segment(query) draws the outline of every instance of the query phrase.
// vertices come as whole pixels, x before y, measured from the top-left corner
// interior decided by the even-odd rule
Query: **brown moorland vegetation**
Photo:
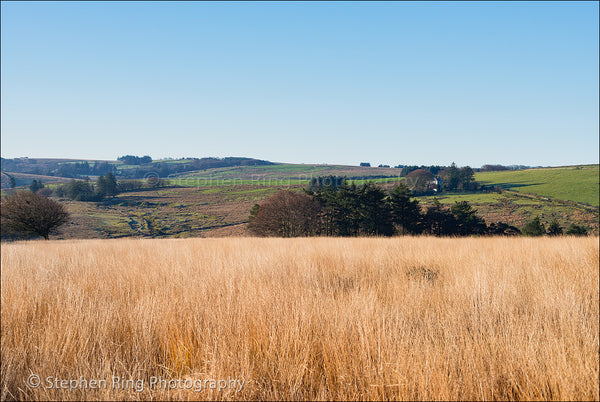
[[[48,400],[248,399],[253,400],[297,399],[538,400],[599,400],[599,254],[598,237],[522,238],[463,238],[400,237],[394,238],[315,238],[146,239],[34,241],[1,245],[1,399]],[[150,378],[197,380],[234,378],[245,382],[242,391],[149,387]],[[111,377],[144,382],[140,389],[113,389]],[[78,380],[73,390],[50,388],[46,378]],[[96,389],[83,386],[82,380],[107,379],[107,387]],[[34,389],[25,384],[31,373],[39,376],[42,385]]]

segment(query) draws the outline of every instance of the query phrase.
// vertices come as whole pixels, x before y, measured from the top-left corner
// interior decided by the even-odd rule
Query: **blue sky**
[[[598,163],[599,133],[599,2],[589,2],[161,2],[1,2],[1,156],[58,157],[108,159],[127,154],[161,157],[247,156],[281,162],[347,164],[451,164],[478,166],[487,163],[542,165]]]

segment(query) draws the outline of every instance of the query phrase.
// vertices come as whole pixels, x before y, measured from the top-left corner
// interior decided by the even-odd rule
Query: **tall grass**
[[[94,399],[299,399],[590,400],[599,400],[599,255],[598,238],[450,238],[394,238],[232,239],[36,241],[1,245],[1,396],[3,400]],[[149,388],[148,383],[153,376],[165,379],[244,379],[242,391]],[[108,379],[106,388],[50,389],[45,382],[47,377],[66,379]],[[112,376],[144,382],[143,390],[111,388]],[[43,384],[34,390],[25,383],[31,373],[39,376]]]

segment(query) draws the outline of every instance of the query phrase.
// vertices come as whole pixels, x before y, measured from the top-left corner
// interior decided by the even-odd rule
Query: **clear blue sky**
[[[281,162],[348,164],[450,164],[478,166],[487,163],[542,165],[598,163],[599,133],[599,2],[243,2],[1,2],[1,156],[58,157],[108,159],[127,154],[161,157],[247,156]]]

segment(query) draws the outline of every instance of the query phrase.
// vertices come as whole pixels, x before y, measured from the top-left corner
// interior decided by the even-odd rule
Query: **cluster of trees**
[[[510,168],[506,166],[498,164],[485,164],[478,170],[481,171],[485,172],[498,171],[505,171],[510,170]]]
[[[106,198],[111,198],[123,192],[162,187],[168,185],[168,180],[160,179],[154,176],[150,177],[146,181],[134,180],[121,180],[117,181],[115,177],[111,172],[104,175],[100,175],[95,181],[91,181],[88,176],[83,180],[72,180],[68,183],[55,187],[54,190],[47,188],[39,181],[34,180],[30,186],[30,190],[35,193],[47,196],[53,196],[61,198],[68,198],[76,201],[93,202],[101,201]]]
[[[437,165],[427,166],[403,166],[400,176],[405,177],[409,187],[416,195],[420,195],[429,194],[433,192],[452,191],[473,191],[480,190],[481,186],[474,180],[474,170],[468,166],[458,168],[455,163],[448,167],[442,167]]]
[[[443,191],[474,191],[482,189],[480,185],[475,181],[473,169],[468,166],[459,168],[453,163],[449,168],[442,168],[438,166],[420,167],[417,169],[413,169],[415,166],[404,167],[402,173],[406,173],[405,178],[405,182],[415,195],[422,195],[431,194],[435,192],[439,193]]]
[[[105,162],[90,163],[86,161],[70,163],[62,163],[55,169],[46,173],[51,175],[63,177],[74,178],[91,175],[99,175],[109,173],[116,174],[117,170],[115,165]]]
[[[214,158],[188,158],[174,162],[154,162],[150,156],[123,155],[117,159],[123,163],[132,166],[118,169],[116,164],[105,161],[92,162],[84,161],[75,162],[62,160],[21,158],[9,159],[1,158],[1,168],[3,172],[9,172],[33,174],[83,179],[88,176],[104,175],[110,173],[124,179],[144,178],[150,173],[155,174],[162,178],[168,177],[169,175],[189,171],[222,167],[241,166],[270,165],[274,163],[272,162],[250,158],[236,157]]]
[[[3,172],[11,172],[63,177],[74,178],[89,176],[95,176],[109,172],[116,174],[117,170],[115,165],[105,161],[97,162],[80,161],[74,162],[62,160],[20,158],[10,159],[1,158],[1,168]]]
[[[345,182],[346,182],[346,178],[341,176],[336,176],[331,175],[327,176],[321,176],[312,178],[309,184],[309,188],[313,191],[319,189],[317,188],[330,187],[336,189],[340,186]]]
[[[403,177],[407,176],[410,173],[416,170],[420,169],[425,170],[429,172],[434,176],[438,174],[438,173],[442,168],[441,166],[437,165],[432,165],[428,166],[424,165],[419,166],[415,165],[411,165],[407,166],[403,165],[397,165],[396,168],[401,168],[400,176]]]
[[[486,164],[481,167],[481,168],[475,170],[480,171],[498,171],[517,170],[528,169],[532,168],[532,166],[522,165],[512,165],[506,166],[499,164]],[[536,167],[540,167],[542,166],[538,166]]]
[[[529,236],[541,236],[545,235],[554,236],[559,236],[564,234],[571,235],[582,236],[587,235],[587,228],[583,226],[572,223],[565,232],[556,219],[551,221],[547,229],[541,221],[539,217],[535,217],[527,223],[523,229],[522,234]]]
[[[152,163],[152,159],[151,157],[147,155],[140,157],[132,155],[126,155],[117,158],[118,161],[122,161],[124,164],[129,165],[134,165],[147,164]]]
[[[34,179],[30,185],[29,188],[32,193],[36,193],[37,192],[41,189],[45,188],[45,186],[41,180],[38,180]]]
[[[302,193],[282,191],[267,199],[260,205],[256,204],[251,211],[248,227],[253,234],[260,236],[282,236],[286,237],[319,235],[334,236],[348,236],[371,235],[390,236],[396,234],[430,234],[440,236],[457,236],[498,234],[515,235],[520,233],[519,229],[505,223],[496,223],[488,226],[482,218],[478,216],[475,209],[466,201],[456,203],[450,208],[446,208],[437,201],[424,212],[421,207],[418,200],[411,199],[412,191],[402,183],[389,192],[372,183],[368,183],[358,186],[336,181],[321,179],[328,185],[318,185],[318,181],[312,182],[312,188]]]
[[[144,178],[151,174],[162,178],[166,178],[174,174],[197,170],[204,170],[214,168],[237,166],[247,166],[270,165],[274,163],[272,162],[248,158],[236,157],[214,158],[210,157],[206,158],[190,158],[185,161],[178,161],[177,163],[167,162],[150,162],[146,164],[129,163],[136,160],[125,159],[124,161],[122,156],[118,159],[123,161],[127,164],[140,165],[139,167],[120,170],[120,177],[124,178],[135,179]],[[132,157],[141,160],[145,157]]]
[[[473,191],[479,189],[479,184],[474,179],[474,172],[472,168],[468,166],[458,168],[454,162],[449,168],[443,170],[441,174],[444,183],[443,188],[449,191]]]
[[[58,197],[64,197],[79,201],[99,201],[107,197],[115,197],[119,192],[119,188],[115,176],[110,172],[105,175],[100,175],[96,180],[95,185],[90,182],[89,177],[84,180],[71,180],[69,183],[59,186],[55,189],[53,194]]]
[[[397,234],[426,234],[438,236],[501,235],[517,235],[522,234],[528,236],[555,235],[587,235],[587,228],[572,223],[565,233],[556,220],[552,221],[547,230],[538,217],[527,223],[522,232],[516,227],[503,222],[487,224],[467,201],[456,202],[449,209],[435,200],[425,211],[416,199],[411,198],[412,191],[402,183],[391,191],[387,191],[371,182],[360,186],[350,185],[334,176],[313,179],[310,188],[301,193],[285,190],[279,192],[267,199],[261,204],[255,204],[250,213],[248,228],[254,235],[290,237],[305,236],[367,236],[371,235],[390,236]]]

